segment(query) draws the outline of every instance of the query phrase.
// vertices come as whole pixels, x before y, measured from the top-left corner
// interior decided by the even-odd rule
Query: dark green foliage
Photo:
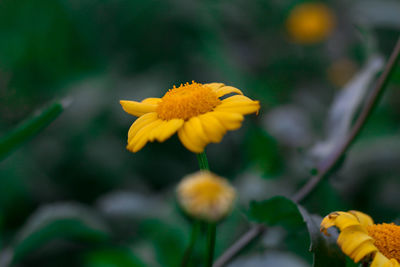
[[[276,177],[282,170],[284,166],[282,161],[280,148],[276,140],[266,132],[258,127],[253,126],[248,130],[247,143],[245,144],[245,148],[247,153],[246,158],[250,164],[254,166],[261,171],[264,178]]]
[[[56,241],[66,241],[84,244],[101,244],[109,239],[107,230],[98,217],[95,216],[90,209],[76,204],[64,203],[45,206],[32,215],[24,226],[20,230],[11,245],[6,251],[10,255],[9,260],[10,263],[16,263],[21,261],[41,248]],[[58,245],[58,249],[63,249],[63,245]],[[57,244],[55,248],[57,251]]]
[[[110,248],[108,249],[101,249],[95,250],[87,254],[84,261],[84,267],[143,267],[147,266],[132,253],[129,249],[117,248]]]
[[[302,230],[308,230],[311,243],[310,250],[313,254],[313,266],[318,267],[335,267],[344,266],[344,256],[340,251],[335,242],[336,238],[332,237],[327,237],[322,234],[319,226],[321,219],[307,213],[304,209],[285,197],[278,196],[261,202],[253,202],[250,204],[249,217],[259,223],[263,223],[269,226],[275,226],[279,225],[284,227],[289,233],[289,238],[299,238],[299,235],[293,235],[294,233],[298,234]],[[301,239],[296,243],[303,243],[303,246],[310,242],[300,235]]]
[[[31,118],[27,120],[11,131],[0,138],[0,161],[4,159],[9,154],[14,150],[23,144],[55,120],[60,114],[64,109],[64,105],[60,102],[54,102],[49,106],[36,114]]]

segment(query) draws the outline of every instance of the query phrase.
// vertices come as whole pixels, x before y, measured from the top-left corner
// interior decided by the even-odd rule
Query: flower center
[[[220,102],[220,100],[215,92],[210,88],[205,85],[192,81],[192,84],[187,83],[184,85],[181,84],[178,88],[174,86],[172,90],[171,88],[162,98],[162,101],[158,105],[156,111],[159,117],[164,120],[169,120],[177,118],[186,120],[204,113],[212,111]]]
[[[192,188],[192,194],[198,197],[198,201],[202,203],[203,204],[209,202],[213,202],[217,200],[217,199],[222,196],[220,195],[225,193],[223,185],[219,184],[218,181],[214,181],[213,179],[205,179]]]
[[[374,224],[367,227],[368,234],[374,238],[374,245],[378,248],[381,253],[389,259],[393,258],[400,262],[400,226],[393,224],[394,223],[388,224],[384,223],[382,224]]]

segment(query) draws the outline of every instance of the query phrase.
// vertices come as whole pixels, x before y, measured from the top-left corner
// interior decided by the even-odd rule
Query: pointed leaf
[[[313,254],[313,267],[328,267],[345,266],[345,257],[336,244],[336,236],[332,235],[328,237],[322,234],[319,226],[322,219],[320,217],[308,214],[304,208],[287,198],[281,196],[277,196],[270,199],[259,202],[253,202],[250,204],[249,217],[257,222],[272,226],[281,225],[290,233],[296,233],[303,229],[308,231],[311,242],[310,250]],[[309,242],[308,240],[303,242]]]
[[[52,104],[40,112],[36,114],[31,118],[27,120],[5,135],[0,138],[0,161],[7,157],[10,153],[16,149],[25,142],[42,130],[51,123],[59,116],[66,106],[68,102],[64,101],[65,102],[56,102]]]

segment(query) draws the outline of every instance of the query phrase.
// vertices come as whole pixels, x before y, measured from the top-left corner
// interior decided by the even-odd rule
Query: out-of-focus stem
[[[196,154],[198,161],[200,170],[209,170],[209,166],[206,154],[207,153],[203,152],[199,154]]]
[[[212,267],[214,256],[215,245],[216,233],[216,223],[208,223],[207,228],[207,247],[206,262],[206,266],[208,267]]]
[[[183,258],[182,257],[181,267],[186,267],[190,261],[191,256],[193,251],[194,246],[196,242],[198,234],[200,227],[200,222],[198,221],[194,221],[192,224],[192,230],[189,244],[185,251]]]

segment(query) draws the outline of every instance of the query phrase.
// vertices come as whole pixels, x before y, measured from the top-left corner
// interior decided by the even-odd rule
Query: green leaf
[[[52,241],[57,240],[76,241],[74,242],[96,244],[107,241],[109,238],[107,229],[100,219],[95,216],[90,209],[78,204],[64,203],[50,205],[43,207],[31,216],[18,234],[12,245],[9,249],[12,253],[11,259],[14,264],[36,250]]]
[[[144,221],[139,230],[142,237],[151,242],[154,247],[156,253],[157,261],[161,266],[168,267],[172,267],[179,266],[181,260],[184,253],[185,246],[188,242],[188,237],[180,225],[173,225],[157,219],[151,219]]]
[[[270,199],[259,202],[253,202],[250,204],[249,217],[259,223],[264,223],[267,225],[272,226],[281,225],[291,234],[295,234],[303,229],[308,231],[311,242],[310,251],[313,252],[313,267],[328,267],[345,266],[345,257],[336,244],[336,236],[332,236],[328,237],[321,233],[319,225],[321,221],[320,217],[308,214],[306,210],[289,199],[281,196],[277,196]]]
[[[263,178],[269,178],[274,177],[282,171],[283,167],[283,162],[280,153],[278,144],[276,140],[266,132],[258,127],[251,127],[247,134],[245,146],[245,150],[247,154],[247,157],[249,160],[248,164],[255,165],[255,167],[261,171],[263,175]]]
[[[145,267],[146,265],[133,254],[129,249],[119,248],[111,248],[107,249],[102,249],[91,252],[86,256],[84,267]]]
[[[21,124],[4,136],[0,138],[0,161],[2,160],[18,147],[43,129],[56,119],[61,113],[65,107],[66,102],[55,102],[31,118]]]
[[[258,202],[254,201],[250,203],[249,217],[255,221],[260,223],[264,223],[270,226],[282,225],[287,229],[291,229],[300,228],[305,226],[304,221],[300,213],[296,204],[290,200],[282,196],[277,196],[270,199]]]
[[[305,210],[300,207],[303,217],[306,222],[309,233],[310,234],[311,242],[310,250],[313,254],[313,267],[335,267],[346,266],[346,262],[344,254],[341,251],[336,243],[337,238],[337,234],[330,232],[331,236],[328,237],[320,232],[320,225],[322,218],[318,216],[308,214]]]

